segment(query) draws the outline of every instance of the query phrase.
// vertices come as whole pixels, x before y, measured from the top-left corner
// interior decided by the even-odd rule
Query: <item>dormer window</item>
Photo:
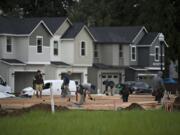
[[[7,52],[12,52],[12,38],[11,37],[7,37],[7,41],[5,42],[7,42],[6,49]]]
[[[159,46],[155,46],[155,61],[159,61],[159,55],[160,51]]]
[[[131,61],[136,61],[136,46],[131,46]]]
[[[86,54],[86,44],[83,40],[81,43],[81,48],[80,52],[81,56],[85,56]]]
[[[37,36],[36,38],[37,52],[38,53],[42,53],[43,41],[43,37],[41,36]]]

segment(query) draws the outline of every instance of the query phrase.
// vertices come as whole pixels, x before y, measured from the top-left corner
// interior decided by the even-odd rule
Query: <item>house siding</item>
[[[54,35],[57,35],[62,36],[67,30],[70,26],[69,22],[66,20],[55,33]]]
[[[55,35],[55,37],[54,35],[52,39],[51,37],[50,44],[50,53],[51,61],[61,61],[61,54],[62,46],[60,38],[60,36]],[[54,41],[58,41],[58,55],[54,55]]]
[[[4,37],[0,36],[0,60],[3,56],[3,38]]]
[[[29,41],[29,38],[27,37],[16,37],[16,59],[17,59],[25,63],[28,61],[28,47],[29,43],[28,45]]]
[[[104,44],[106,45],[101,45],[100,48],[100,63],[107,64],[108,65],[112,65],[113,53],[112,55],[113,51],[113,47],[112,46],[114,45],[108,44]]]
[[[141,66],[148,67],[149,65],[149,47],[141,47],[137,48],[138,50],[138,65]]]
[[[60,51],[61,57],[63,62],[70,64],[73,64],[74,62],[74,54],[75,56],[74,51],[74,40],[64,40],[61,42],[62,46],[62,47]]]
[[[130,44],[129,51],[130,52],[129,55],[130,65],[137,65],[138,63],[138,55],[139,51],[138,53],[138,48],[136,47],[136,60],[134,61],[131,60],[131,46]],[[137,45],[133,45],[135,46]]]
[[[9,78],[9,65],[6,64],[1,61],[0,62],[0,76],[2,76],[4,78],[8,85],[9,85],[9,81],[10,83]]]
[[[34,30],[35,31],[31,34],[30,38],[29,43],[31,46],[36,46],[36,36],[42,36],[43,38],[43,46],[45,46],[49,47],[50,45],[50,40],[51,36],[44,26],[41,24]]]
[[[124,64],[123,62],[124,66],[129,66],[130,64],[130,46],[128,45],[123,45],[123,56]]]
[[[41,24],[40,24],[31,35],[29,38],[29,41],[30,45],[28,47],[28,62],[26,63],[31,64],[49,64],[50,62],[50,40],[51,36],[44,26]],[[42,53],[37,53],[36,38],[38,36],[42,36],[43,38],[43,42]]]
[[[93,61],[93,41],[92,39],[86,30],[83,28],[76,37],[74,41],[75,44],[74,45],[75,50],[74,51],[74,57],[75,55],[74,61],[75,59],[74,64],[80,65],[78,64],[83,65],[87,65],[91,66]],[[86,44],[86,54],[87,55],[83,56],[80,55],[81,43],[83,40]]]
[[[152,46],[150,46],[150,49],[149,60],[150,58],[149,63],[150,68],[151,67],[156,66],[160,66],[160,59],[159,61],[155,61],[155,47],[158,46],[159,46],[159,50],[160,48],[160,44],[158,38],[153,42]],[[163,56],[163,60],[164,62],[164,45],[162,49],[163,49],[162,52]],[[161,57],[160,54],[161,55],[159,51],[159,56],[160,57]]]
[[[1,40],[2,54],[2,58],[8,59],[12,59],[16,58],[16,48],[15,37],[11,37],[12,41],[12,52],[7,52],[6,47],[7,43],[6,38],[7,40],[7,36],[3,36]]]
[[[95,86],[99,85],[97,83],[98,78],[97,74],[98,70],[94,68],[88,68],[88,82],[95,85]]]

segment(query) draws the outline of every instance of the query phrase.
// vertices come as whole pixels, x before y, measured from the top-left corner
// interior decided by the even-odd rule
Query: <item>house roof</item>
[[[43,18],[39,18],[44,21],[53,34],[54,34],[63,23],[67,18],[68,17],[45,17]]]
[[[10,65],[25,65],[25,63],[23,63],[23,62],[16,59],[0,59],[2,61]]]
[[[64,34],[62,37],[63,38],[71,38],[71,39],[76,37],[76,36],[85,25],[83,24],[85,23],[73,23],[72,27],[71,25],[70,27]]]
[[[55,65],[62,66],[70,66],[70,65],[64,62],[60,61],[53,61],[50,63]]]
[[[100,63],[93,63],[93,67],[99,69],[115,69],[124,68],[124,66],[118,66],[108,65]]]
[[[160,33],[154,32],[149,32],[151,33],[147,33],[139,42],[138,45],[150,45],[155,39],[158,35]]]
[[[38,25],[39,21],[40,20],[34,19],[33,19],[30,21],[26,19],[22,19],[11,17],[0,17],[0,33],[3,34],[21,34],[25,35],[31,33],[34,28]]]
[[[47,26],[53,34],[56,32],[56,31],[62,24],[64,22],[66,18],[64,17],[55,17],[33,18],[21,18],[23,19],[12,17],[2,17],[1,15],[0,20],[0,33],[3,34],[17,34],[26,35],[31,33],[34,29],[41,21],[45,22],[44,26],[45,25],[47,25]]]
[[[144,26],[130,26],[126,27],[92,27],[91,26],[90,31],[95,38],[97,43],[128,43],[126,44],[132,43],[133,40],[142,28]]]

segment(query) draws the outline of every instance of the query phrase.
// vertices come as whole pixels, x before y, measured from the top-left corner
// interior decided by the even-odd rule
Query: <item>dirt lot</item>
[[[147,109],[156,108],[160,106],[154,101],[154,97],[150,95],[130,95],[128,103],[123,103],[120,96],[119,95],[111,96],[97,95],[93,95],[93,96],[95,99],[95,101],[92,101],[88,99],[86,99],[86,102],[82,105],[81,106],[76,104],[77,103],[74,96],[72,97],[70,103],[69,101],[68,103],[66,98],[62,98],[58,96],[55,96],[54,99],[55,105],[60,106],[64,106],[69,108],[70,109],[78,109],[97,110],[115,110],[120,107],[124,108],[128,106],[132,103],[136,103],[140,104],[143,108]],[[1,99],[0,102],[1,108],[6,109],[15,109],[26,108],[36,104],[40,104],[41,103],[46,104],[50,104],[50,96],[43,96],[42,98],[38,98],[34,97],[30,98],[19,98]],[[171,98],[172,102],[174,100],[175,96],[172,95]]]

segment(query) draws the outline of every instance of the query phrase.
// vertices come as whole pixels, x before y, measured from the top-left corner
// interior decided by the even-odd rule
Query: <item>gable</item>
[[[43,45],[45,46],[49,46],[50,42],[51,35],[44,25],[42,24],[38,25],[38,27],[31,33],[30,38],[30,45],[36,45],[36,36],[42,36],[43,38]]]
[[[59,25],[59,27],[54,34],[56,35],[60,35],[61,36],[66,32],[71,25],[71,23],[67,18],[61,25],[60,27]]]

